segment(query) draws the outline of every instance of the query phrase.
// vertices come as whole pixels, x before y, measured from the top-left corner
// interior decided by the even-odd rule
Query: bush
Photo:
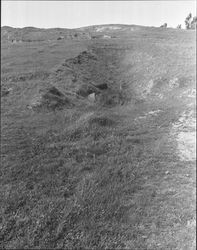
[[[195,17],[197,16],[193,17],[193,19],[191,23],[191,29],[196,29],[197,27],[197,17]]]
[[[167,28],[167,23],[164,23],[164,24],[159,27],[163,28]]]
[[[195,16],[192,20],[192,15],[190,12],[189,15],[186,17],[185,22],[186,29],[196,29],[197,23],[197,17]]]

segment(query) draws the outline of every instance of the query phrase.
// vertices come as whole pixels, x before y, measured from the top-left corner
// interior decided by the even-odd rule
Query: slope
[[[1,245],[6,248],[36,248],[99,249],[103,248],[116,249],[195,249],[195,195],[195,158],[193,137],[195,130],[195,53],[194,32],[168,29],[139,28],[135,29],[115,30],[114,38],[106,39],[102,37],[78,41],[32,42],[23,47],[19,44],[5,44],[2,50],[3,71],[2,78],[3,86],[13,89],[2,100],[2,144],[1,193],[3,198],[1,208]],[[65,106],[59,109],[37,111],[28,108],[40,93],[48,93],[49,86],[54,86],[75,105],[71,107]],[[98,99],[93,103],[83,96],[78,96],[78,90],[89,84],[96,85],[107,83],[108,89],[100,92]],[[103,34],[114,36],[109,31],[102,29]],[[28,58],[28,64],[22,58]],[[47,74],[40,74],[41,70]]]

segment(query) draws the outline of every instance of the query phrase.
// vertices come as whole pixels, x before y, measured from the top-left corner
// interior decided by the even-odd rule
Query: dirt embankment
[[[98,105],[113,105],[120,104],[127,101],[124,95],[124,90],[121,84],[117,80],[115,71],[120,65],[121,58],[113,52],[114,48],[97,48],[93,47],[79,54],[77,57],[66,60],[56,69],[51,77],[51,81],[55,85],[60,88],[64,91],[71,91],[83,97],[87,97],[89,94],[94,93],[96,94],[96,100]],[[114,53],[112,57],[111,53]]]

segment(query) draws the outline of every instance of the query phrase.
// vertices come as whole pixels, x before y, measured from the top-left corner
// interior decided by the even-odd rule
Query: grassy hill
[[[1,247],[6,249],[41,248],[92,249],[195,249],[195,90],[196,75],[195,46],[195,31],[119,25],[102,25],[73,30],[63,29],[38,29],[30,27],[21,29],[2,27],[1,66],[1,171],[0,179],[1,209],[0,221],[1,225],[0,237]],[[89,99],[87,95],[103,84],[107,84],[108,88],[97,92],[95,103]]]

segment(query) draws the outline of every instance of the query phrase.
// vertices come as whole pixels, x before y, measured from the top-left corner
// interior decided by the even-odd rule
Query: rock
[[[88,95],[88,100],[92,102],[95,102],[96,98],[96,97],[95,93],[92,93]]]
[[[95,85],[95,87],[101,90],[103,90],[108,89],[108,85],[106,83],[102,83],[104,84]]]
[[[61,36],[57,38],[57,40],[61,40],[64,39],[64,36]]]
[[[175,88],[179,87],[179,85],[178,78],[176,77],[172,79],[169,81],[169,87],[171,88]]]

